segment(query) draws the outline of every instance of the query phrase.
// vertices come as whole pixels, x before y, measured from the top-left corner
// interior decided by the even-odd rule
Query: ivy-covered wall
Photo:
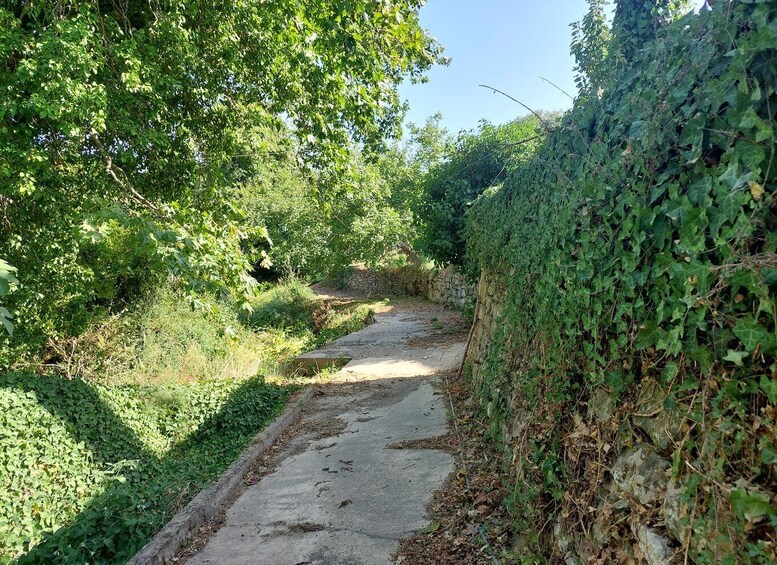
[[[660,29],[655,42],[647,43],[604,89],[580,99],[530,161],[518,168],[498,190],[489,191],[473,206],[467,221],[467,258],[482,273],[475,331],[468,358],[473,383],[497,438],[504,447],[514,487],[510,501],[516,532],[516,550],[530,560],[619,562],[774,563],[777,558],[777,334],[777,169],[775,133],[777,126],[777,0],[712,2],[712,10],[690,15]]]

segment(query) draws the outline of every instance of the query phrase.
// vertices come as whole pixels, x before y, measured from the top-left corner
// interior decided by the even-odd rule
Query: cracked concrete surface
[[[428,524],[425,507],[453,469],[453,456],[443,451],[428,449],[398,449],[389,447],[399,443],[436,437],[448,433],[444,397],[437,388],[438,373],[455,369],[462,359],[465,336],[461,333],[440,339],[439,322],[456,323],[458,314],[436,305],[415,301],[400,301],[388,312],[379,315],[373,325],[333,343],[329,350],[347,351],[352,361],[341,370],[304,412],[298,436],[289,442],[277,467],[235,501],[226,514],[226,522],[199,553],[189,559],[188,564],[369,565],[389,563],[399,539],[420,530]]]
[[[443,340],[442,344],[438,343],[440,337],[450,337],[446,334],[434,333],[433,319],[437,327],[449,327],[445,324],[457,324],[458,314],[437,305],[414,300],[398,302],[388,314],[377,314],[375,323],[359,331],[337,340],[321,348],[298,357],[295,363],[300,367],[310,367],[341,366],[345,361],[344,372],[368,376],[380,375],[407,376],[421,376],[457,369],[464,352],[464,340]]]

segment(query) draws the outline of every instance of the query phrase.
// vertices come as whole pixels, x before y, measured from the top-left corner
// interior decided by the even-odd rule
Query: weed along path
[[[247,477],[248,487],[224,514],[222,524],[187,562],[191,565],[204,564],[340,565],[387,564],[398,547],[398,540],[427,527],[426,506],[454,468],[453,455],[434,446],[448,433],[445,398],[438,386],[443,373],[456,370],[464,353],[466,331],[458,313],[427,302],[413,299],[397,301],[376,316],[375,323],[302,358],[299,363],[315,366],[325,359],[336,359],[347,364],[317,389],[316,394],[293,429],[253,477]]]

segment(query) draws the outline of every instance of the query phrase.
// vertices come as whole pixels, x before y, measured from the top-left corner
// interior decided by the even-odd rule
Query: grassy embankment
[[[372,320],[370,303],[323,303],[303,284],[293,281],[264,290],[255,302],[252,314],[241,315],[230,305],[211,300],[206,309],[192,310],[177,293],[165,289],[141,302],[133,310],[95,324],[80,338],[51,346],[53,354],[45,363],[0,376],[0,481],[5,487],[0,495],[0,562],[41,563],[123,562],[133,555],[170,517],[230,464],[256,433],[282,410],[291,393],[299,387],[300,379],[285,374],[286,365],[295,355],[360,328]]]

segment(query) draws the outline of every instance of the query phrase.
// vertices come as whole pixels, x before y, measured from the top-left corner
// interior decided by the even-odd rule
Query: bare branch
[[[481,87],[492,90],[494,92],[502,95],[508,98],[517,103],[532,113],[542,124],[548,130],[548,125],[542,118],[539,114],[525,104],[508,94],[494,87],[488,85],[480,84],[479,87]]]
[[[574,101],[574,97],[561,88],[557,85],[548,79],[541,76],[539,78],[554,87],[569,98]]]
[[[124,170],[113,163],[112,158],[105,148],[96,131],[93,128],[90,132],[90,138],[95,144],[105,160],[106,165],[105,170],[113,179],[116,182],[128,191],[133,199],[146,208],[156,213],[160,212],[159,207],[137,191],[133,186],[128,176]],[[121,175],[120,179],[117,173]]]

